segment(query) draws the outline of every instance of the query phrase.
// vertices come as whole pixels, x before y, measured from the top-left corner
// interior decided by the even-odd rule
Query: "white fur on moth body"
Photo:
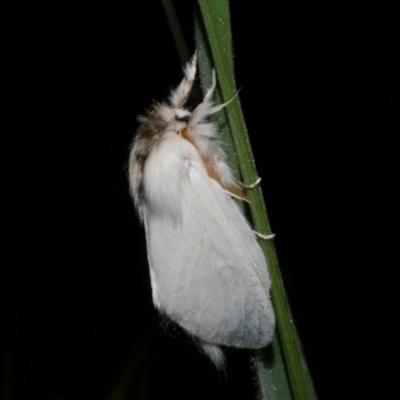
[[[203,350],[212,360],[218,368],[224,368],[224,358],[220,345],[252,349],[264,347],[271,342],[275,325],[275,319],[269,293],[271,285],[265,258],[252,230],[232,196],[249,201],[234,179],[218,139],[218,133],[215,125],[207,120],[209,116],[223,108],[225,104],[214,107],[211,100],[216,84],[215,73],[212,84],[201,103],[192,112],[184,107],[189,98],[196,72],[197,53],[185,67],[185,77],[169,98],[169,103],[156,103],[148,114],[139,118],[140,125],[131,150],[129,165],[130,188],[136,207],[145,227],[154,306],[161,312],[177,323],[187,332],[198,339]]]

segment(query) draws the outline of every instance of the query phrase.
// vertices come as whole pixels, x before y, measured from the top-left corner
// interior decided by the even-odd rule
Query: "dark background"
[[[129,194],[125,168],[138,115],[154,100],[162,100],[182,78],[181,63],[160,1],[117,1],[105,3],[65,3],[18,5],[3,13],[2,74],[1,140],[2,254],[0,282],[2,397],[12,399],[106,399],[117,383],[128,392],[126,399],[225,399],[255,397],[248,351],[227,351],[227,377],[218,373],[178,329],[165,327],[152,306],[144,233],[137,219]],[[396,364],[398,307],[395,301],[398,284],[394,212],[399,203],[398,186],[399,118],[397,15],[393,10],[322,3],[319,7],[277,2],[234,2],[231,7],[237,83],[260,175],[290,302],[319,399],[391,399],[398,390]],[[194,52],[193,1],[175,2],[190,51]]]

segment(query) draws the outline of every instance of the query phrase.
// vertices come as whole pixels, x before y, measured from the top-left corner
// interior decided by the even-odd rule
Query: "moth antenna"
[[[224,108],[229,104],[238,96],[239,92],[239,90],[231,99],[226,102],[219,105],[218,106],[210,107],[210,114],[213,114],[219,111]]]
[[[193,110],[192,115],[189,122],[189,126],[194,126],[199,123],[203,122],[206,117],[214,113],[223,108],[225,104],[220,105],[216,107],[213,107],[212,102],[212,96],[216,86],[216,74],[214,69],[212,72],[212,83],[205,96],[202,102]]]
[[[172,92],[169,99],[171,104],[174,108],[182,108],[188,100],[190,96],[192,90],[195,77],[196,74],[198,54],[197,49],[192,58],[186,65],[184,69],[185,76],[177,88],[174,90]]]
[[[234,100],[238,93],[231,99],[225,103],[221,104],[217,106],[213,106],[212,100],[212,96],[216,87],[216,73],[214,69],[212,72],[212,83],[205,96],[202,103],[201,103],[194,109],[191,117],[189,123],[189,125],[193,126],[203,121],[206,117],[215,113],[219,111],[225,107]]]
[[[216,87],[216,74],[215,69],[213,69],[212,74],[212,84],[210,88],[208,90],[203,100],[203,103],[209,102],[210,101],[214,91]]]
[[[211,104],[211,98],[216,87],[216,74],[215,69],[213,69],[212,74],[212,84],[210,88],[208,90],[205,97],[204,98],[203,103],[207,103],[206,102]],[[228,101],[217,106],[209,107],[209,114],[213,114],[219,111],[225,107],[235,99],[238,95],[241,88],[240,88],[234,97],[233,97],[229,100]]]

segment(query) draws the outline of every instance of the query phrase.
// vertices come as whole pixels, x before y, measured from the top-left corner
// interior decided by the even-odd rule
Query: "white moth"
[[[227,104],[214,107],[211,100],[216,85],[215,72],[212,84],[201,103],[192,112],[184,107],[190,95],[196,73],[197,53],[185,67],[185,77],[177,88],[171,92],[168,103],[156,103],[147,115],[139,117],[140,125],[130,154],[129,169],[130,188],[136,207],[145,227],[153,300],[155,307],[178,324],[188,333],[198,339],[203,350],[212,360],[218,368],[224,368],[224,358],[220,345],[256,349],[268,345],[272,339],[275,323],[269,292],[271,284],[265,259],[255,235],[232,196],[249,200],[234,179],[219,141],[216,126],[207,119]]]

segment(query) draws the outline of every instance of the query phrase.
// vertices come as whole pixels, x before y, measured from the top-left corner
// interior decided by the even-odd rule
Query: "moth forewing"
[[[184,330],[197,339],[204,352],[209,356],[218,368],[224,368],[224,357],[220,345],[242,348],[259,348],[267,345],[272,339],[275,324],[275,320],[269,294],[270,282],[266,261],[255,235],[232,196],[248,200],[247,196],[235,181],[220,143],[215,125],[206,119],[225,105],[214,107],[211,100],[216,83],[215,74],[212,85],[199,105],[191,112],[184,108],[191,91],[196,72],[197,53],[185,68],[185,77],[177,88],[170,94],[169,103],[154,104],[153,109],[139,120],[140,125],[132,147],[129,166],[130,185],[133,198],[145,226],[153,299],[156,308],[180,325]]]

